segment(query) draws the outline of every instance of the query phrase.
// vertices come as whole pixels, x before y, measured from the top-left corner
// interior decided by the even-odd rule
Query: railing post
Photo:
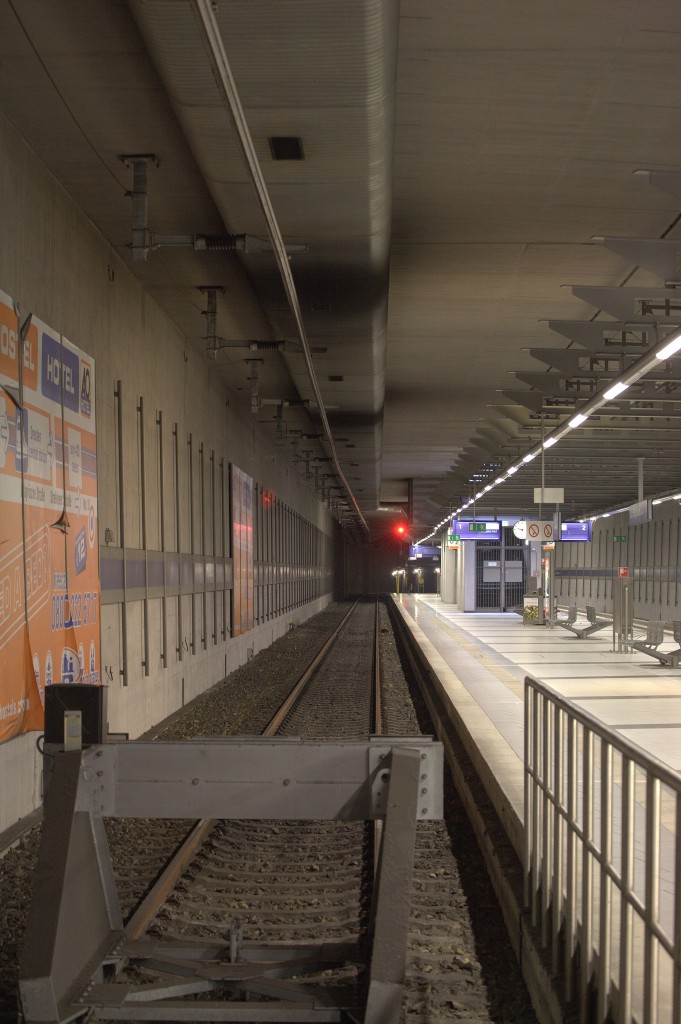
[[[541,763],[541,781],[539,789],[542,795],[541,804],[541,825],[542,829],[541,852],[541,940],[543,949],[547,947],[549,940],[549,920],[551,900],[551,877],[552,873],[551,854],[551,819],[548,793],[550,788],[552,735],[549,725],[550,713],[554,705],[544,697],[541,702],[542,712],[541,732],[542,740]]]
[[[566,888],[567,900],[565,920],[565,952],[564,967],[565,981],[564,994],[566,1003],[570,1003],[574,996],[574,961],[577,927],[576,902],[577,898],[575,849],[576,845],[575,829],[577,825],[577,793],[578,789],[577,768],[577,729],[575,719],[569,715],[568,719],[567,758],[567,806],[568,824],[566,832],[567,849],[566,854]]]
[[[557,974],[559,970],[560,952],[560,937],[563,918],[564,866],[563,823],[563,814],[565,810],[564,791],[564,759],[563,755],[564,733],[563,724],[565,715],[562,709],[553,705],[554,733],[553,766],[553,874],[552,897],[552,971]]]
[[[600,868],[599,947],[597,997],[597,1020],[606,1021],[608,1016],[612,983],[611,972],[611,883],[607,869],[612,862],[612,746],[601,737],[600,746],[601,755],[600,818]]]
[[[630,758],[622,756],[622,801],[621,882],[620,905],[620,969],[619,973],[620,997],[623,1019],[630,1019],[632,1010],[631,988],[632,984],[632,947],[633,911],[630,899],[633,890],[634,876],[634,784],[633,774],[634,766]]]
[[[644,982],[644,1024],[657,1024],[658,994],[659,945],[653,929],[658,925],[659,913],[660,830],[660,781],[648,771],[646,777],[646,839],[645,880],[645,959]],[[677,843],[678,841],[678,822],[677,824]]]
[[[674,921],[674,951],[673,974],[672,1019],[673,1024],[681,1024],[681,789],[676,793],[675,810],[676,833],[675,854],[675,876]]]
[[[582,775],[583,799],[582,883],[582,936],[580,960],[581,967],[580,978],[580,1020],[585,1024],[589,1022],[589,996],[592,974],[593,953],[592,926],[592,909],[593,887],[592,862],[589,844],[592,839],[593,819],[592,779],[593,757],[593,734],[589,728],[585,728],[583,740],[583,771]]]

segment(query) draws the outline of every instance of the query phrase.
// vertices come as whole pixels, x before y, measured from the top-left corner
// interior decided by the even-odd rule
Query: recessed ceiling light
[[[282,161],[288,161],[295,160],[300,161],[304,159],[301,139],[298,137],[271,137],[268,139],[273,160]]]

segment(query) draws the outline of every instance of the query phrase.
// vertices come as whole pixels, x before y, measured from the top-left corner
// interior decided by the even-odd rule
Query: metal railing
[[[525,901],[544,948],[550,950],[553,972],[563,978],[565,1002],[578,1005],[582,1023],[681,1024],[681,776],[543,683],[525,678]]]

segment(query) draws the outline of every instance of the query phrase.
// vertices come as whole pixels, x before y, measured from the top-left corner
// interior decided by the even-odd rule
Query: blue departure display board
[[[418,558],[435,558],[440,556],[440,548],[433,545],[411,545],[409,556],[411,559]]]
[[[453,534],[458,535],[461,541],[468,540],[494,540],[499,541],[501,537],[501,523],[497,521],[488,522],[480,521],[470,521],[454,520],[452,523],[452,530]]]
[[[561,533],[560,537],[561,541],[578,541],[587,542],[592,540],[592,522],[565,522],[561,524]]]

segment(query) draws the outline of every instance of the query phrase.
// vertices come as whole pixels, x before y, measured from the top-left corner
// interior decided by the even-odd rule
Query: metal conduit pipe
[[[354,508],[356,514],[365,530],[369,533],[369,527],[359,508],[357,501],[341,469],[321,393],[315,374],[302,313],[285,246],[255,150],[224,47],[211,0],[191,0],[212,64],[218,87],[234,125],[241,147],[243,157],[257,195],[290,309],[295,322],[306,367],[336,474]]]

